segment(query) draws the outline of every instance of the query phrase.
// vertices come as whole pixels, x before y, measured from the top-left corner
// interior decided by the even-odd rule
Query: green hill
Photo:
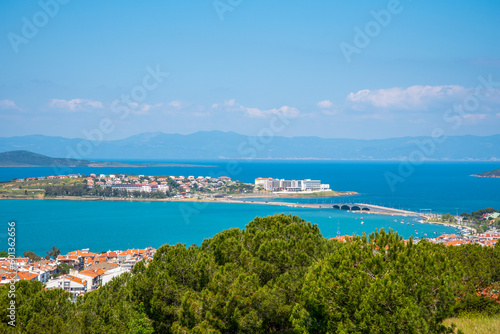
[[[143,163],[131,163],[111,161],[96,161],[61,158],[54,158],[24,150],[19,150],[0,153],[0,167],[170,167],[174,166],[179,167],[212,167],[214,166],[202,165],[181,164],[175,163],[157,163],[153,162]]]
[[[488,177],[499,178],[500,176],[500,168],[494,170],[481,173],[479,173],[472,176],[483,177]]]
[[[59,158],[54,158],[39,154],[23,150],[13,151],[8,152],[0,153],[0,167],[50,167],[55,166],[78,167],[85,167],[90,165],[94,163],[94,162],[86,160],[71,159]]]

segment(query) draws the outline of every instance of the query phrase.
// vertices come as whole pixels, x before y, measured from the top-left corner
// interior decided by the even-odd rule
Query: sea
[[[0,250],[8,248],[8,222],[15,221],[15,246],[17,255],[29,250],[42,255],[54,245],[64,253],[77,249],[88,248],[92,251],[122,250],[130,248],[159,247],[164,244],[202,245],[203,240],[229,228],[242,228],[255,217],[282,213],[296,215],[318,226],[324,237],[331,238],[337,235],[370,233],[378,229],[393,229],[406,238],[411,236],[423,238],[458,231],[453,227],[419,223],[417,218],[361,213],[355,213],[332,209],[314,209],[283,206],[280,202],[317,203],[333,203],[354,202],[380,205],[406,210],[457,214],[489,207],[500,209],[500,179],[474,177],[470,175],[500,168],[500,162],[427,162],[417,165],[400,162],[288,160],[242,160],[238,161],[213,160],[209,161],[175,161],[175,163],[202,165],[193,167],[174,166],[170,167],[102,168],[85,167],[58,169],[48,167],[0,168],[0,182],[18,178],[75,173],[86,174],[125,174],[203,176],[228,176],[235,180],[251,183],[258,177],[269,177],[289,179],[318,179],[330,185],[331,189],[343,191],[356,191],[358,195],[329,198],[278,199],[274,205],[219,203],[101,201],[37,200],[0,200]]]

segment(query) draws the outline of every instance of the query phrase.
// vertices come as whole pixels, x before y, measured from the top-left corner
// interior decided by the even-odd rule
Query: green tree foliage
[[[0,333],[48,333],[52,334],[67,333],[82,333],[79,325],[76,320],[76,307],[69,299],[70,295],[62,290],[58,289],[54,290],[45,290],[41,282],[19,281],[15,283],[15,299],[8,297],[9,286],[1,286],[0,292]],[[7,321],[11,320],[7,317],[8,312],[7,307],[11,300],[15,300],[16,314],[16,318],[15,327],[10,326]]]
[[[500,280],[500,243],[497,243],[495,247],[486,247],[476,244],[468,244],[455,247],[443,247],[443,252],[446,252],[447,256],[462,265],[464,270],[464,277],[462,282],[464,290],[460,299],[459,309],[464,312],[475,312],[500,313],[500,298],[496,301],[482,293],[499,288],[494,285],[497,285]]]
[[[16,282],[17,326],[15,330],[7,325],[8,286],[0,286],[0,333],[209,333],[450,333],[452,329],[441,326],[442,320],[459,312],[486,309],[490,312],[498,312],[495,301],[477,295],[477,287],[495,287],[499,279],[500,245],[493,248],[474,246],[447,247],[422,241],[417,244],[405,243],[398,234],[381,230],[366,237],[354,237],[351,242],[343,243],[323,238],[317,226],[308,223],[295,216],[277,215],[252,220],[244,229],[229,229],[205,240],[201,246],[165,245],[159,248],[153,260],[136,264],[131,274],[125,274],[96,290],[86,294],[75,303],[70,301],[70,295],[60,290],[44,290],[40,282]]]
[[[54,246],[53,246],[51,250],[46,252],[46,259],[50,259],[51,257],[56,260],[60,253],[60,249],[59,249]]]
[[[5,250],[1,250],[0,253],[0,257],[8,257],[9,256],[7,252]]]
[[[42,259],[41,256],[38,255],[32,251],[28,250],[27,252],[23,252],[23,256],[29,258],[31,262],[36,262],[41,260]]]
[[[451,333],[451,329],[442,326],[441,322],[451,315],[456,304],[462,273],[458,266],[439,251],[439,248],[424,241],[414,245],[411,240],[406,245],[396,233],[381,231],[370,235],[369,239],[357,237],[344,245],[328,257],[312,266],[306,278],[302,292],[304,303],[296,305],[292,318],[295,328],[301,333]]]
[[[57,266],[58,270],[58,273],[54,275],[55,277],[67,274],[69,274],[70,270],[74,268],[72,265],[69,265],[65,263],[61,263]]]

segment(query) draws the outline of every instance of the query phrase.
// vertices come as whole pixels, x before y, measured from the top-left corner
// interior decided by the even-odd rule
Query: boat
[[[427,234],[425,232],[424,236],[427,237]]]
[[[414,226],[414,224],[411,224],[411,226]]]
[[[365,222],[361,221],[361,225],[365,224],[363,223]]]
[[[397,219],[394,219],[394,222],[397,222]]]

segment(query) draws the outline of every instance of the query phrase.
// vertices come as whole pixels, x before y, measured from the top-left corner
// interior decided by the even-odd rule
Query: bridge
[[[318,208],[329,208],[349,211],[372,212],[393,214],[410,215],[414,215],[421,216],[423,215],[416,212],[405,210],[398,209],[370,204],[360,203],[330,203],[326,204],[310,204],[307,206],[311,205]]]

